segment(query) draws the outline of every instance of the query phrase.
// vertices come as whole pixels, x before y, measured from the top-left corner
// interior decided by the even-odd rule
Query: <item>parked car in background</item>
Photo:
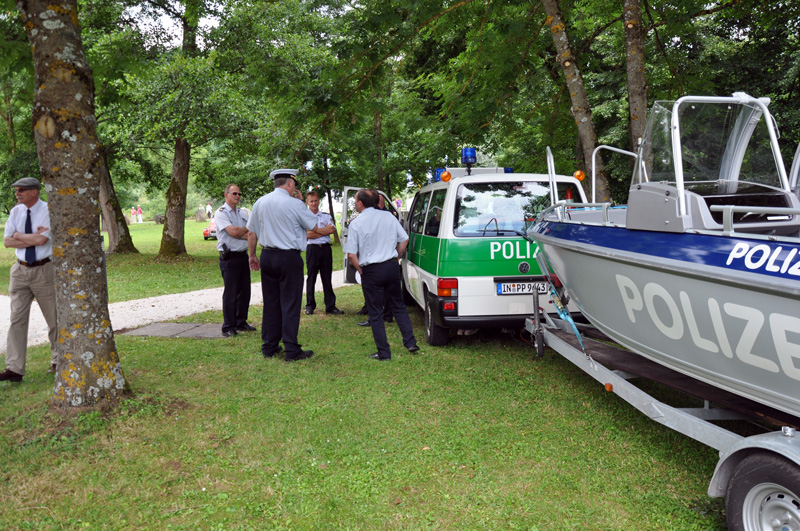
[[[213,239],[217,239],[215,221],[213,217],[209,221],[209,225],[203,230],[203,234],[204,240]]]

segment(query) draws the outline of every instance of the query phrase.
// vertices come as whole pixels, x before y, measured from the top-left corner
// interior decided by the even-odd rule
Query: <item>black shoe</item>
[[[370,326],[370,324],[369,320],[364,320],[366,321],[361,321],[357,323],[360,326],[365,327]]]
[[[226,337],[231,337],[239,335],[235,329],[229,329],[231,330],[224,331],[222,332],[222,336],[228,338]]]
[[[307,359],[313,356],[314,352],[311,350],[304,350],[294,357],[285,359],[286,362],[292,362]]]
[[[408,348],[409,353],[415,353],[419,351],[420,349],[421,348],[417,345],[415,345],[413,346]]]
[[[55,373],[57,369],[57,365],[55,363],[51,363],[50,369],[46,372],[51,373]]]
[[[248,332],[255,331],[258,329],[247,323],[243,324],[245,325],[238,326],[234,329],[238,332]]]
[[[21,382],[24,376],[7,369],[3,370],[5,371],[0,372],[0,381]]]
[[[310,307],[306,307],[305,310],[305,314],[307,315],[311,315],[314,313],[315,309],[315,308]]]
[[[265,359],[273,357],[283,351],[281,346],[279,346],[275,349],[271,351],[265,351],[262,345],[262,354]]]
[[[357,313],[357,315],[368,315],[368,312],[365,305]]]
[[[326,310],[326,314],[338,315],[342,315],[346,313],[345,312],[335,307],[329,310]]]
[[[389,361],[392,359],[390,358],[381,358],[378,353],[372,353],[371,355],[370,353],[370,358],[373,359],[380,361]]]

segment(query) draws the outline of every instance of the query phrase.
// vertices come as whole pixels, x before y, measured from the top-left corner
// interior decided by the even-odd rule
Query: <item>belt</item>
[[[295,252],[299,253],[301,251],[298,249],[284,249],[273,247],[264,246],[263,249],[271,251]]]
[[[315,244],[307,244],[307,246],[329,246],[332,244],[328,243],[319,243]]]
[[[35,261],[36,262],[30,263],[22,260],[18,260],[18,263],[24,266],[29,267],[36,267],[44,265],[51,262],[51,257],[50,259],[49,257],[44,259]]]
[[[377,263],[370,263],[366,265],[362,265],[361,267],[364,268],[371,267],[371,266],[387,264],[393,262],[397,262],[397,258],[393,258],[391,259]]]
[[[245,254],[249,251],[228,251],[228,254],[232,255],[233,254]],[[223,258],[225,254],[223,251],[219,251],[219,254],[220,258]]]

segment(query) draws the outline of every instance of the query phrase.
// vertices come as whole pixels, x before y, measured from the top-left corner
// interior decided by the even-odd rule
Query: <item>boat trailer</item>
[[[720,389],[663,366],[615,344],[595,328],[552,317],[545,312],[537,311],[525,321],[525,329],[534,338],[538,356],[543,356],[545,346],[551,348],[604,386],[605,390],[614,393],[652,420],[715,449],[719,452],[719,459],[708,487],[708,495],[712,497],[726,497],[726,510],[729,529],[750,531],[765,530],[800,531],[800,472],[800,418]],[[654,397],[633,383],[637,377],[655,381],[704,401],[704,406],[694,408],[674,407]],[[713,423],[722,420],[753,420],[781,428],[756,435],[744,436]],[[534,309],[539,309],[539,294],[534,292]],[[551,291],[550,297],[559,296]],[[575,337],[582,332],[583,338]]]

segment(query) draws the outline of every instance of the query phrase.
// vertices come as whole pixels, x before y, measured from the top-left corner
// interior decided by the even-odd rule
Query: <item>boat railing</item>
[[[735,233],[733,218],[733,213],[743,213],[764,214],[768,216],[783,217],[800,216],[800,209],[794,208],[763,207],[747,206],[721,205],[712,205],[709,210],[716,212],[722,212],[723,216],[723,235],[729,236]]]
[[[610,146],[605,145],[601,145],[596,147],[593,151],[592,156],[592,201],[595,202],[596,200],[596,156],[598,152],[603,149],[637,158],[637,154],[633,152]]]
[[[544,209],[536,216],[535,223],[537,223],[544,219],[549,213],[555,213],[559,221],[564,221],[568,218],[570,213],[575,212],[592,210],[601,212],[602,216],[602,221],[593,223],[611,226],[616,226],[616,224],[610,221],[608,212],[610,208],[615,208],[613,204],[609,202],[601,203],[578,203],[561,201]],[[582,224],[587,221],[581,220]]]

